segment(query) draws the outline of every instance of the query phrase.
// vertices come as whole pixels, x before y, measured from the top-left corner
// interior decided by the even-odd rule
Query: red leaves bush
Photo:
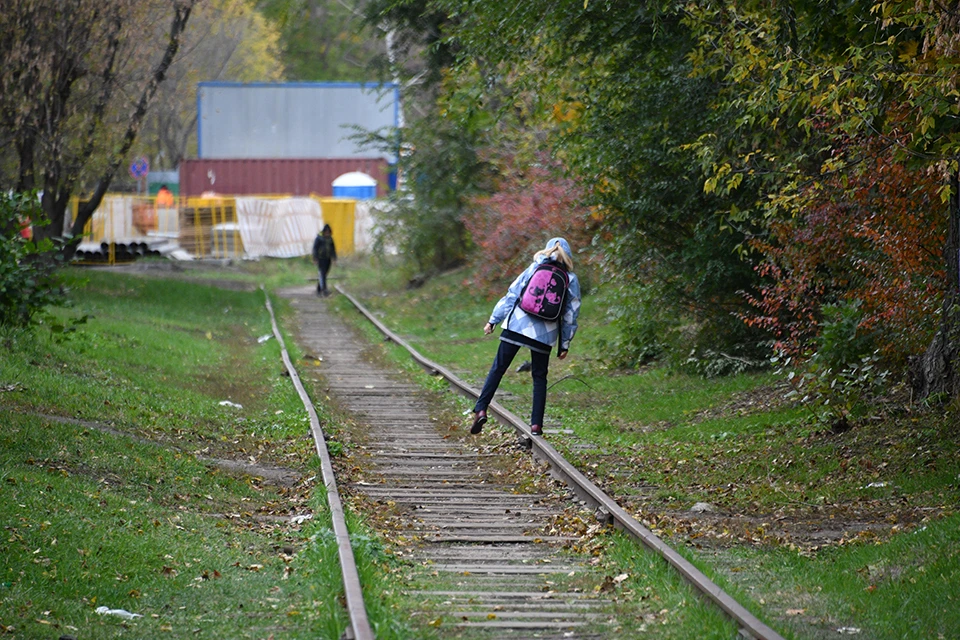
[[[790,355],[804,354],[819,333],[822,305],[861,300],[862,317],[857,330],[872,335],[885,360],[893,366],[904,365],[907,357],[923,350],[937,327],[935,318],[943,298],[946,281],[941,253],[945,242],[946,212],[938,193],[940,178],[931,172],[914,171],[893,158],[886,141],[874,140],[859,151],[868,159],[852,177],[831,179],[818,190],[806,192],[809,204],[800,217],[771,224],[769,238],[751,242],[767,259],[756,269],[768,282],[749,301],[759,312],[745,319],[748,324],[770,330],[776,339],[776,349]]]
[[[476,199],[473,203],[474,212],[464,222],[477,248],[473,260],[475,284],[492,297],[502,295],[513,278],[529,265],[535,252],[544,248],[545,242],[552,237],[561,236],[566,238],[575,254],[573,258],[578,271],[582,265],[578,250],[590,244],[593,235],[592,222],[587,209],[582,203],[583,193],[573,182],[561,176],[557,166],[546,162],[525,168],[518,168],[510,163],[502,176],[496,194]]]

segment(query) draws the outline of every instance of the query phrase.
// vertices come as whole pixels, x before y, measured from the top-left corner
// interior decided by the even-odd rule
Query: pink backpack
[[[566,295],[569,284],[569,278],[565,269],[553,262],[548,261],[541,264],[535,269],[528,282],[521,293],[518,305],[524,312],[544,320],[553,321],[558,321],[562,314]]]

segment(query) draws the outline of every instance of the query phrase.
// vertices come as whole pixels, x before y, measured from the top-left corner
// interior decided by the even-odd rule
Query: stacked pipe
[[[102,242],[98,250],[78,250],[75,255],[75,260],[79,262],[94,263],[109,263],[112,250],[114,262],[130,262],[142,257],[158,257],[162,255],[160,251],[151,249],[146,242],[112,243]]]

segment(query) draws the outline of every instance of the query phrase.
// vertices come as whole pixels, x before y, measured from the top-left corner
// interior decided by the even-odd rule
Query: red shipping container
[[[388,182],[388,163],[382,159],[370,158],[338,159],[318,158],[314,159],[191,159],[182,161],[179,168],[180,178],[179,192],[182,197],[196,197],[205,192],[214,192],[224,196],[282,194],[297,196],[308,196],[312,193],[325,198],[333,195],[332,183],[339,176],[352,171],[359,171],[369,175],[377,181],[377,197],[386,195]]]

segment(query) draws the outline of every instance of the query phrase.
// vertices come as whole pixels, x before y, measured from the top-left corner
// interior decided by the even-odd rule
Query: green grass
[[[636,516],[683,551],[710,576],[788,638],[835,638],[839,627],[861,629],[864,638],[960,638],[960,622],[955,601],[960,588],[957,560],[960,540],[956,508],[960,495],[960,426],[955,407],[940,411],[908,406],[903,412],[873,416],[848,432],[835,434],[809,423],[807,410],[784,403],[778,380],[769,372],[709,380],[656,367],[633,371],[610,370],[600,346],[611,337],[602,285],[597,295],[584,298],[579,331],[566,361],[552,359],[546,425],[550,442]],[[347,273],[346,288],[417,349],[479,388],[496,350],[494,337],[483,337],[481,329],[495,301],[469,300],[461,294],[466,271],[448,273],[415,290],[406,290],[391,269],[367,265]],[[497,399],[523,418],[529,412],[530,376],[510,371]],[[719,516],[693,517],[687,510],[700,500],[716,506]],[[385,350],[401,363],[408,357],[393,346]],[[356,317],[342,300],[338,302],[346,317]],[[650,574],[634,567],[630,575]],[[470,403],[454,400],[461,411]]]
[[[37,410],[56,397],[55,407],[61,414],[79,418],[92,417],[136,424],[140,430],[173,431],[182,427],[187,412],[205,428],[203,435],[213,437],[230,425],[234,414],[218,402],[226,400],[243,405],[247,413],[265,411],[269,394],[262,393],[264,383],[275,376],[277,353],[275,340],[258,348],[257,337],[271,332],[262,294],[222,291],[210,286],[187,285],[181,282],[129,277],[110,273],[83,272],[85,283],[75,306],[58,315],[89,318],[81,331],[74,333],[67,343],[59,345],[40,328],[35,339],[18,340],[19,357],[7,363],[5,376],[22,381],[27,391],[18,396],[22,406]],[[178,393],[142,393],[154,386],[177,388]]]
[[[0,545],[0,630],[22,638],[75,637],[339,638],[346,624],[338,565],[305,411],[283,368],[276,339],[258,340],[272,333],[262,291],[220,289],[203,283],[221,279],[221,272],[203,267],[202,278],[168,280],[110,271],[71,269],[66,274],[74,305],[56,310],[32,333],[5,331],[0,337]],[[352,516],[351,528],[360,540],[355,551],[365,571],[371,618],[386,639],[411,637],[407,628],[392,619],[391,559],[374,543],[363,520]],[[302,285],[312,273],[310,266],[277,260],[237,266],[229,277],[244,284]],[[216,458],[285,467],[302,475],[295,486],[277,486],[252,475],[222,469]],[[95,613],[100,605],[144,615],[131,621]],[[324,429],[335,437],[341,428],[337,417],[320,404]],[[313,512],[316,518],[299,527],[288,523],[289,515]],[[287,304],[272,298],[282,326]],[[286,341],[295,360],[302,356],[290,339]],[[84,318],[73,333],[61,331]]]
[[[213,511],[238,512],[270,498],[241,480],[226,477],[195,461],[159,447],[136,443],[124,438],[4,411],[1,518],[4,524],[3,585],[0,594],[0,624],[26,638],[52,633],[51,627],[85,637],[117,637],[133,626],[138,637],[155,637],[165,631],[218,639],[225,628],[233,629],[236,637],[259,637],[277,624],[285,634],[299,635],[298,625],[310,628],[316,620],[307,594],[282,581],[286,565],[275,548],[300,545],[295,533],[276,526],[261,532],[216,515]],[[97,606],[125,609],[145,616],[133,622],[94,613]],[[302,620],[293,619],[294,611],[303,611]]]
[[[736,637],[736,626],[715,606],[706,599],[696,594],[691,586],[681,580],[673,569],[653,553],[637,554],[637,542],[628,538],[622,533],[617,532],[610,535],[603,552],[604,564],[610,575],[628,575],[617,592],[616,607],[622,618],[634,621],[628,631],[638,637],[648,637],[681,640],[692,637],[721,640]]]
[[[836,637],[835,630],[842,627],[861,629],[863,638],[955,638],[960,627],[960,590],[960,547],[957,543],[960,516],[952,515],[909,532],[894,536],[883,543],[833,547],[812,556],[800,555],[781,549],[738,547],[708,556],[710,563],[724,572],[733,587],[760,595],[769,609],[790,613],[781,619],[800,637]],[[773,581],[777,589],[760,589],[758,585]]]

